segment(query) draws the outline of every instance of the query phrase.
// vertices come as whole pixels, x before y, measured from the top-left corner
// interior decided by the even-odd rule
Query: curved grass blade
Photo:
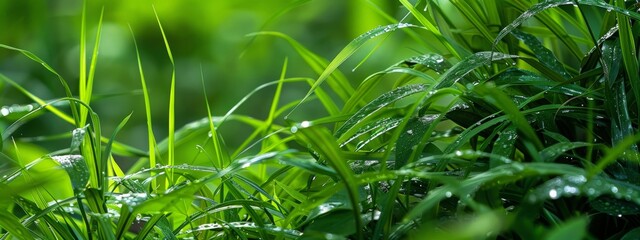
[[[102,156],[101,157],[101,165],[100,169],[101,177],[98,184],[98,187],[103,190],[103,194],[107,190],[109,173],[107,174],[109,158],[111,154],[111,150],[116,136],[120,131],[125,126],[132,114],[131,113],[125,117],[118,125],[114,130],[114,131],[106,146]],[[113,162],[114,166],[117,163]]]
[[[335,135],[342,138],[347,133],[356,127],[359,123],[364,121],[367,117],[371,116],[381,109],[399,100],[411,95],[422,92],[428,89],[428,86],[424,84],[414,84],[416,85],[411,85],[400,87],[394,90],[381,95],[366,105],[345,122],[336,132]]]
[[[434,78],[423,72],[414,69],[403,67],[392,67],[383,71],[372,74],[363,81],[351,97],[345,104],[342,109],[341,114],[347,114],[357,110],[355,109],[370,102],[366,97],[366,96],[371,94],[371,92],[379,83],[382,78],[388,74],[402,74],[402,80],[398,80],[395,85],[400,86],[404,84],[415,77],[426,81],[431,84],[435,84],[437,82]],[[402,81],[403,80],[407,82]]]
[[[363,231],[364,227],[362,219],[360,215],[361,211],[359,205],[360,200],[354,174],[348,165],[342,154],[342,150],[337,146],[337,142],[331,133],[325,128],[317,126],[304,126],[300,124],[291,131],[303,142],[310,145],[313,151],[316,151],[321,158],[329,163],[333,167],[340,177],[347,190],[351,202],[353,215],[355,220],[355,226],[357,230],[356,236],[359,240],[363,238]]]
[[[582,142],[560,142],[541,150],[540,152],[540,156],[543,161],[548,162],[552,162],[558,157],[568,151],[571,150],[578,148],[591,146],[594,144]]]
[[[519,109],[519,107],[504,93],[494,86],[486,84],[484,85],[479,85],[474,87],[474,90],[482,96],[484,100],[498,107],[509,117],[512,122],[523,134],[527,139],[533,143],[537,150],[541,150],[544,146],[538,137],[535,131],[528,122],[527,120]]]
[[[442,44],[446,47],[449,52],[459,59],[463,59],[461,54],[465,54],[467,52],[464,50],[456,47],[451,44],[456,42],[443,36],[438,28],[430,21],[417,9],[407,0],[400,0],[400,2],[422,25],[427,30],[433,34],[439,41]]]
[[[629,231],[623,236],[622,236],[621,240],[628,240],[639,239],[640,237],[640,227],[637,227]]]
[[[513,35],[517,38],[525,43],[534,54],[534,55],[539,61],[541,63],[550,69],[561,75],[564,79],[568,79],[572,77],[554,55],[552,51],[547,48],[534,36],[516,29],[509,33]]]
[[[2,80],[8,83],[17,89],[26,96],[41,106],[46,106],[48,111],[50,111],[60,118],[72,124],[75,124],[75,120],[71,117],[70,117],[65,113],[58,109],[56,107],[49,104],[45,101],[35,95],[31,93],[21,86],[15,82],[4,75],[0,73],[0,80]],[[2,47],[1,43],[0,47]],[[72,107],[72,109],[76,109],[74,108]]]
[[[551,163],[524,163],[514,162],[490,169],[486,171],[470,177],[458,183],[452,184],[446,184],[441,187],[431,190],[429,195],[410,210],[404,218],[403,222],[408,222],[415,219],[420,216],[425,212],[436,207],[440,201],[453,195],[460,196],[462,201],[466,196],[470,196],[482,186],[489,184],[496,184],[499,182],[503,185],[531,176],[560,175],[585,175],[584,170],[570,165]],[[459,152],[463,156],[467,154],[475,155],[478,153],[468,152]]]
[[[156,140],[153,131],[152,117],[151,110],[151,103],[149,97],[149,92],[147,87],[141,60],[139,50],[133,29],[129,25],[129,27],[133,40],[136,51],[136,55],[140,77],[141,85],[142,86],[146,118],[147,133],[148,143],[148,148],[149,166],[154,168],[157,163],[156,156]],[[153,178],[153,185],[156,186],[156,178]]]
[[[251,36],[265,35],[278,37],[283,39],[289,43],[303,59],[308,66],[319,75],[322,75],[325,70],[328,66],[328,61],[305,48],[304,46],[292,38],[280,32],[274,32],[265,31],[249,34]],[[337,68],[332,74],[327,77],[327,83],[336,94],[344,101],[349,99],[354,90],[348,80]],[[324,104],[328,106],[329,102]]]
[[[136,240],[141,240],[145,239],[154,228],[159,221],[165,218],[165,214],[154,214],[149,220],[145,222],[143,229],[139,232],[137,233]]]
[[[9,235],[14,238],[27,240],[34,239],[28,229],[20,223],[19,219],[13,214],[4,209],[0,210],[0,227],[8,232]],[[3,238],[7,238],[6,234]]]
[[[623,15],[636,19],[640,20],[640,14],[635,12],[626,10],[626,9],[611,5],[603,1],[591,0],[551,0],[536,4],[526,11],[505,28],[500,31],[494,41],[494,47],[507,35],[530,18],[536,16],[541,12],[548,9],[553,8],[564,5],[573,5],[577,3],[597,7],[604,9],[608,11],[614,11]]]
[[[460,80],[472,71],[480,67],[491,64],[493,61],[511,59],[516,59],[520,56],[506,54],[495,52],[478,52],[466,58],[459,62],[448,70],[442,75],[441,75],[439,83],[434,87],[435,90],[442,88],[451,86]]]
[[[344,62],[362,46],[369,40],[376,37],[389,32],[392,32],[398,29],[410,27],[420,27],[415,25],[403,23],[399,23],[378,27],[373,29],[359,36],[353,40],[344,48],[337,55],[328,65],[324,71],[314,83],[311,87],[307,94],[303,98],[298,106],[302,103],[306,101],[313,92]],[[294,107],[293,111],[298,107]]]
[[[588,180],[584,174],[570,174],[551,179],[546,182],[529,193],[526,197],[527,201],[534,203],[557,199],[562,197],[583,196],[593,199],[591,202],[594,207],[601,206],[603,211],[614,215],[623,215],[636,214],[640,213],[640,187],[636,185],[616,180],[606,177],[596,176]],[[602,199],[607,196],[613,200]],[[621,200],[625,202],[616,201]]]
[[[70,98],[73,97],[69,87],[64,78],[45,62],[34,54],[26,50],[21,49],[1,44],[0,43],[0,48],[4,48],[10,50],[16,51],[21,53],[30,59],[42,65],[46,69],[57,76],[60,82],[64,89],[66,96]],[[4,75],[0,74],[0,79],[1,79],[9,83],[35,102],[41,105],[45,105],[45,102],[36,96],[30,93],[16,83],[11,80]],[[76,124],[77,112],[75,105],[72,105],[71,109],[73,118],[68,116],[54,107],[49,107],[48,110],[52,112],[62,119],[72,124]]]

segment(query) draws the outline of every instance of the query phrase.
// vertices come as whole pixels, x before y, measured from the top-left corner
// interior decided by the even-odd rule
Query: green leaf
[[[627,232],[621,239],[622,240],[627,240],[640,239],[640,227],[637,227]]]
[[[392,104],[397,101],[411,95],[422,92],[428,89],[428,86],[423,84],[414,84],[416,85],[411,85],[400,87],[394,90],[381,95],[366,105],[358,111],[351,117],[336,131],[335,135],[343,139],[343,135],[349,135],[348,132],[358,126],[358,124],[362,122],[366,119],[374,114],[381,109]]]
[[[516,59],[520,57],[516,55],[511,55],[495,52],[478,52],[464,59],[456,64],[444,73],[440,78],[439,83],[433,88],[436,90],[446,87],[450,87],[451,86],[460,80],[472,71],[478,68],[486,65],[490,65],[493,61],[509,59]]]
[[[309,91],[302,100],[301,103],[305,101],[333,72],[363,45],[369,40],[384,34],[395,31],[402,28],[413,27],[419,27],[411,24],[401,23],[397,24],[392,24],[384,26],[380,26],[369,31],[359,36],[350,42],[344,49],[340,51],[337,55],[328,65],[323,72],[318,78],[313,85]]]
[[[578,239],[585,239],[587,236],[587,230],[589,219],[586,217],[580,217],[578,218],[572,219],[564,222],[559,226],[554,229],[550,232],[548,234],[544,239],[553,240]]]
[[[171,166],[175,165],[175,105],[176,73],[175,64],[169,44],[165,33],[161,23],[158,15],[154,6],[153,10],[162,36],[164,41],[165,46],[172,68],[171,81],[171,85],[169,95],[168,122],[168,155],[166,165]],[[170,183],[174,181],[173,173],[170,169],[167,172],[167,176]]]
[[[363,235],[362,231],[364,226],[360,215],[361,211],[359,207],[360,198],[357,185],[356,184],[355,175],[348,165],[339,148],[336,140],[326,128],[318,126],[308,126],[304,122],[293,127],[292,132],[304,143],[310,146],[312,151],[317,152],[321,159],[328,162],[333,167],[340,177],[348,192],[352,207],[352,213],[355,219],[355,227],[357,230],[357,237],[362,239]]]
[[[316,232],[321,233],[327,233],[346,237],[356,233],[356,229],[354,227],[355,221],[352,212],[347,210],[336,210],[318,217],[313,218],[311,222],[304,230],[304,234]]]
[[[595,200],[591,201],[592,206],[595,208],[612,215],[623,215],[640,213],[640,186],[619,181],[605,177],[596,176],[591,179],[587,179],[584,174],[568,174],[547,181],[529,193],[526,198],[529,202],[534,203],[557,199],[562,197],[585,196]]]
[[[540,156],[543,161],[548,162],[552,162],[558,157],[567,151],[582,147],[592,146],[593,145],[589,143],[577,142],[559,142],[544,149],[540,151]]]
[[[427,132],[430,128],[430,126],[435,120],[439,118],[439,115],[424,115],[419,117],[410,119],[405,128],[398,139],[396,143],[396,168],[399,168],[403,166],[408,162],[410,157]]]
[[[57,156],[51,156],[51,160],[52,159],[59,163],[62,168],[68,173],[71,183],[73,190],[76,195],[82,192],[86,186],[88,182],[90,177],[90,173],[86,161],[82,155],[59,155]]]
[[[517,130],[515,126],[510,124],[499,133],[497,138],[493,144],[492,151],[491,153],[497,156],[501,156],[505,158],[511,158],[515,147],[516,140],[518,139],[518,135]],[[490,161],[490,169],[504,164],[504,161],[497,157],[492,157]]]
[[[534,54],[535,57],[544,65],[559,74],[565,79],[571,78],[571,76],[564,67],[558,60],[554,55],[552,51],[547,48],[534,36],[530,34],[515,29],[510,33],[517,38],[525,43]]]
[[[0,227],[8,232],[13,238],[22,239],[34,239],[31,234],[29,230],[25,227],[24,227],[16,216],[4,209],[0,210]]]
[[[499,89],[491,84],[485,84],[483,85],[479,85],[474,87],[474,91],[478,93],[482,96],[484,100],[494,105],[502,110],[509,118],[512,122],[523,134],[528,140],[533,142],[534,146],[538,149],[540,149],[544,146],[529,123],[512,99]]]

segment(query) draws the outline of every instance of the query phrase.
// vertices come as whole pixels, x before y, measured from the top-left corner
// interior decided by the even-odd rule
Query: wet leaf
[[[492,154],[497,156],[501,156],[506,158],[510,158],[515,148],[515,143],[518,138],[518,134],[514,125],[509,124],[504,130],[500,132],[498,136],[493,145]],[[504,161],[496,157],[492,157],[490,161],[490,167],[492,168],[504,164]]]
[[[590,201],[590,205],[595,209],[601,212],[608,214],[612,216],[616,216],[621,217],[625,215],[633,215],[640,214],[640,205],[629,201],[616,198],[608,196],[602,196]]]
[[[358,111],[350,118],[336,131],[335,135],[342,138],[342,135],[354,128],[359,123],[363,121],[368,117],[372,115],[381,109],[392,104],[393,103],[408,96],[425,91],[427,89],[427,85],[421,84],[415,84],[401,87],[381,95],[366,105]]]
[[[506,27],[501,30],[498,34],[494,41],[494,47],[507,35],[513,31],[519,26],[529,19],[536,16],[541,12],[548,9],[553,8],[564,5],[576,5],[576,0],[549,0],[536,4],[529,9],[523,13]],[[597,7],[604,9],[608,11],[614,11],[633,18],[636,19],[640,19],[640,15],[638,13],[614,6],[602,1],[594,0],[577,0],[578,3]]]
[[[566,175],[551,179],[544,183],[528,194],[527,198],[531,203],[557,199],[562,197],[581,196],[585,196],[591,199],[595,199],[591,203],[594,208],[613,215],[623,215],[640,213],[640,186],[635,185],[619,181],[609,178],[597,176],[589,180],[583,175]]]
[[[75,194],[78,194],[83,191],[87,184],[89,180],[90,175],[88,167],[86,161],[82,155],[60,155],[50,157],[61,165],[60,166],[68,173]]]
[[[592,144],[581,142],[559,142],[544,149],[540,151],[540,157],[543,161],[548,162],[552,162],[558,157],[564,153],[570,150],[583,147],[591,146]]]
[[[436,90],[446,87],[451,86],[460,80],[465,76],[475,69],[492,63],[492,61],[502,60],[509,59],[516,59],[520,56],[506,54],[495,52],[478,52],[464,59],[456,64],[448,70],[440,78],[440,82],[433,88]]]
[[[227,229],[237,229],[247,231],[254,231],[261,230],[266,232],[273,236],[278,236],[283,237],[287,239],[291,239],[301,237],[302,233],[296,230],[290,229],[285,229],[274,225],[268,224],[260,226],[253,222],[231,222],[227,223],[212,223],[202,224],[191,230],[186,231],[177,235],[180,237],[193,236],[194,232],[196,234],[203,231],[224,231]]]
[[[75,153],[80,151],[79,147],[80,147],[83,141],[85,136],[86,130],[88,128],[88,124],[87,126],[81,128],[77,128],[72,131],[71,142],[71,144],[69,150],[70,153]]]
[[[438,73],[442,73],[452,66],[450,63],[446,61],[442,55],[434,53],[429,53],[423,55],[412,57],[403,61],[402,63],[410,67],[416,68],[416,65],[420,65],[432,70]]]
[[[403,118],[399,118],[385,117],[387,118],[378,119],[367,124],[359,128],[357,132],[352,135],[341,135],[343,136],[337,140],[341,142],[340,147],[343,147],[352,142],[364,136],[370,136],[364,140],[367,142],[365,144],[373,140],[378,136],[393,129],[399,125]]]
[[[419,144],[423,137],[427,132],[430,126],[440,115],[425,115],[420,117],[410,119],[405,128],[401,134],[396,143],[396,168],[399,168],[403,166],[408,162],[411,155],[415,150],[416,146]]]
[[[515,29],[510,33],[517,38],[525,43],[534,54],[539,61],[541,63],[554,71],[559,74],[565,79],[571,78],[571,76],[564,67],[558,60],[554,55],[552,51],[547,48],[534,36],[530,34]]]

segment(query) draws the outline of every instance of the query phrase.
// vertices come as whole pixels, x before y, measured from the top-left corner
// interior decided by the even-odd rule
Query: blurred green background
[[[146,133],[143,98],[130,26],[137,39],[150,92],[155,133],[158,141],[166,137],[171,67],[153,10],[154,5],[163,25],[175,59],[177,80],[176,127],[207,116],[199,69],[202,65],[207,93],[214,115],[222,115],[255,87],[278,79],[285,58],[289,58],[287,77],[317,77],[285,40],[264,36],[252,38],[246,34],[261,31],[277,31],[288,35],[318,55],[330,60],[354,38],[376,26],[390,24],[390,18],[401,19],[405,13],[397,1],[381,0],[313,0],[302,1],[282,0],[150,1],[88,1],[87,14],[88,46],[93,47],[100,11],[104,6],[104,15],[100,51],[95,78],[93,109],[100,115],[104,134],[109,136],[117,124],[131,111],[134,115],[117,139],[122,142],[146,150]],[[22,0],[18,1],[0,1],[0,43],[31,51],[48,63],[65,78],[76,95],[79,69],[79,42],[82,5],[81,0]],[[64,98],[63,88],[55,76],[36,63],[16,52],[2,49],[0,53],[0,72],[43,99]],[[392,34],[378,49],[375,43],[369,44],[341,68],[354,85],[369,75],[405,58],[417,54],[417,50],[402,45],[409,40],[402,34]],[[16,136],[31,137],[68,133],[73,127],[48,114],[35,119],[20,129]],[[253,97],[239,112],[261,119],[268,110],[274,90],[266,90]],[[4,83],[0,83],[0,106],[33,103],[14,88]],[[308,90],[308,86],[300,84],[297,88],[286,88],[283,97],[285,101],[302,97]],[[50,141],[44,144],[53,150],[68,147],[68,139],[58,142]],[[351,71],[373,47],[376,53],[355,71]],[[4,116],[0,122],[2,129],[15,120],[16,116]],[[241,134],[230,134],[224,137],[231,142],[244,140]],[[225,131],[234,133],[234,125]],[[310,116],[317,113],[309,111]]]

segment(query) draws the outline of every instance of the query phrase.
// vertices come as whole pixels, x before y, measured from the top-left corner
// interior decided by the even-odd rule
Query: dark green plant
[[[568,239],[637,238],[640,233],[640,169],[637,152],[640,90],[638,84],[638,5],[621,1],[572,0],[536,1],[417,1],[399,0],[408,15],[401,20],[373,29],[350,42],[331,62],[320,58],[286,35],[273,32],[256,32],[257,37],[274,36],[288,41],[319,78],[287,78],[287,59],[284,63],[280,79],[257,88],[222,117],[209,116],[175,131],[172,99],[169,105],[169,137],[157,144],[153,131],[151,102],[139,54],[138,63],[148,126],[148,153],[115,141],[118,132],[126,127],[128,115],[108,138],[103,136],[98,115],[92,111],[89,103],[98,43],[87,74],[81,74],[79,98],[74,98],[64,78],[30,52],[3,45],[5,49],[17,51],[41,64],[60,78],[68,96],[47,103],[1,74],[0,78],[34,100],[34,106],[6,106],[2,115],[23,114],[2,132],[2,186],[10,190],[0,202],[0,227],[3,238],[92,239],[146,238],[333,239],[420,239],[426,236],[436,239]],[[370,75],[354,87],[338,68],[360,48],[388,33],[401,34],[413,40],[417,55]],[[70,148],[41,154],[12,134],[29,120],[45,110],[72,124]],[[236,109],[257,91],[275,86],[268,115],[264,121],[236,113]],[[227,145],[220,131],[231,121],[247,125],[253,132],[236,147]],[[302,99],[281,104],[281,92],[300,83],[311,87]],[[140,157],[136,164],[124,173],[113,159],[114,154]],[[298,119],[298,112],[317,111],[320,105],[327,114],[319,119]],[[169,58],[173,64],[170,43],[158,21]],[[176,73],[172,74],[170,96],[174,100]],[[368,57],[381,57],[373,50]]]

